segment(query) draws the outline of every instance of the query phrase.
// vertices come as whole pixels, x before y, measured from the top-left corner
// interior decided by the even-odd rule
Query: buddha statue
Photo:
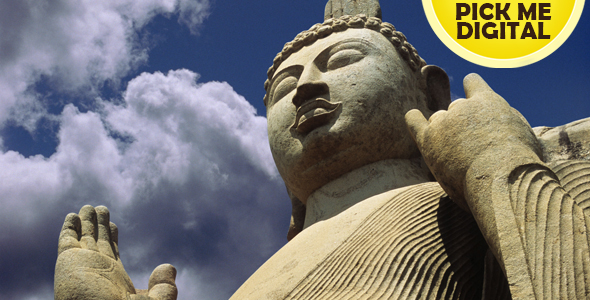
[[[300,34],[281,51],[274,60],[265,85],[269,140],[273,156],[293,202],[293,213],[288,236],[290,241],[264,264],[237,290],[232,299],[585,299],[590,295],[590,255],[588,250],[590,217],[590,120],[583,120],[557,128],[531,128],[525,119],[477,75],[468,75],[464,81],[466,98],[451,102],[448,77],[441,68],[427,64],[394,26],[381,20],[378,0],[330,0],[326,8],[326,19]],[[60,237],[55,280],[55,299],[176,299],[175,268],[169,265],[158,266],[150,278],[148,291],[135,290],[118,257],[117,227],[109,221],[108,208],[84,206],[79,214],[67,215]]]

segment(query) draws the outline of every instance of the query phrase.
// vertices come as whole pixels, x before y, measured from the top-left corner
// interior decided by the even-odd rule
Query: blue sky
[[[262,102],[266,72],[278,50],[300,32],[323,20],[324,1],[147,0],[94,1],[86,0],[3,0],[0,4],[0,188],[0,299],[53,299],[53,270],[57,252],[57,239],[65,214],[78,211],[83,204],[106,205],[111,209],[111,219],[120,226],[120,255],[137,288],[145,288],[152,269],[160,263],[170,262],[178,268],[179,299],[227,299],[256,268],[285,243],[291,206],[267,146],[265,110]],[[462,78],[472,72],[478,73],[534,126],[557,126],[590,116],[590,42],[590,19],[585,11],[575,31],[559,50],[540,62],[516,69],[491,69],[477,66],[458,57],[440,42],[427,23],[420,1],[381,1],[383,18],[405,34],[427,63],[440,66],[450,75],[453,97],[463,97]]]

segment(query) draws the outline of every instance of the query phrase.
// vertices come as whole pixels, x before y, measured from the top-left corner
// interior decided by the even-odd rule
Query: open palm
[[[118,231],[116,225],[109,221],[109,210],[103,206],[94,207],[87,205],[80,210],[79,214],[71,213],[67,215],[59,237],[58,252],[55,274],[55,299],[61,300],[70,299],[147,299],[170,300],[176,299],[177,293],[175,282],[176,270],[170,265],[161,265],[155,269],[149,281],[149,291],[135,290],[133,284],[125,270],[119,257],[118,244]]]

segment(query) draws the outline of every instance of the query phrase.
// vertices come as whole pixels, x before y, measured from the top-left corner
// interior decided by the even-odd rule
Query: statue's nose
[[[323,81],[321,81],[321,72],[315,65],[311,65],[306,68],[302,73],[299,80],[295,95],[292,100],[294,104],[297,108],[301,106],[306,101],[325,94],[329,91],[328,85]]]
[[[292,100],[293,104],[298,108],[299,107],[308,100],[310,100],[323,95],[327,94],[329,90],[328,86],[325,82],[321,81],[312,81],[314,82],[309,82],[302,84],[297,87],[296,93]]]

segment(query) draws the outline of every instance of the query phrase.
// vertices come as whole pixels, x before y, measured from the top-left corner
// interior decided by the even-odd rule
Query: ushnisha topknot
[[[333,18],[325,20],[322,24],[315,24],[309,29],[298,34],[293,41],[286,43],[281,52],[277,54],[273,61],[273,65],[268,69],[267,74],[268,78],[265,82],[264,86],[267,93],[264,95],[264,104],[267,105],[269,95],[268,90],[270,82],[280,64],[292,54],[298,51],[305,46],[309,46],[317,40],[328,36],[334,32],[339,32],[344,31],[350,28],[367,28],[379,32],[389,40],[400,54],[403,59],[407,62],[410,68],[415,71],[420,69],[427,64],[418,54],[417,50],[408,42],[404,34],[396,30],[393,25],[375,17],[368,17],[364,14],[360,14],[355,16],[346,15],[339,18]]]

